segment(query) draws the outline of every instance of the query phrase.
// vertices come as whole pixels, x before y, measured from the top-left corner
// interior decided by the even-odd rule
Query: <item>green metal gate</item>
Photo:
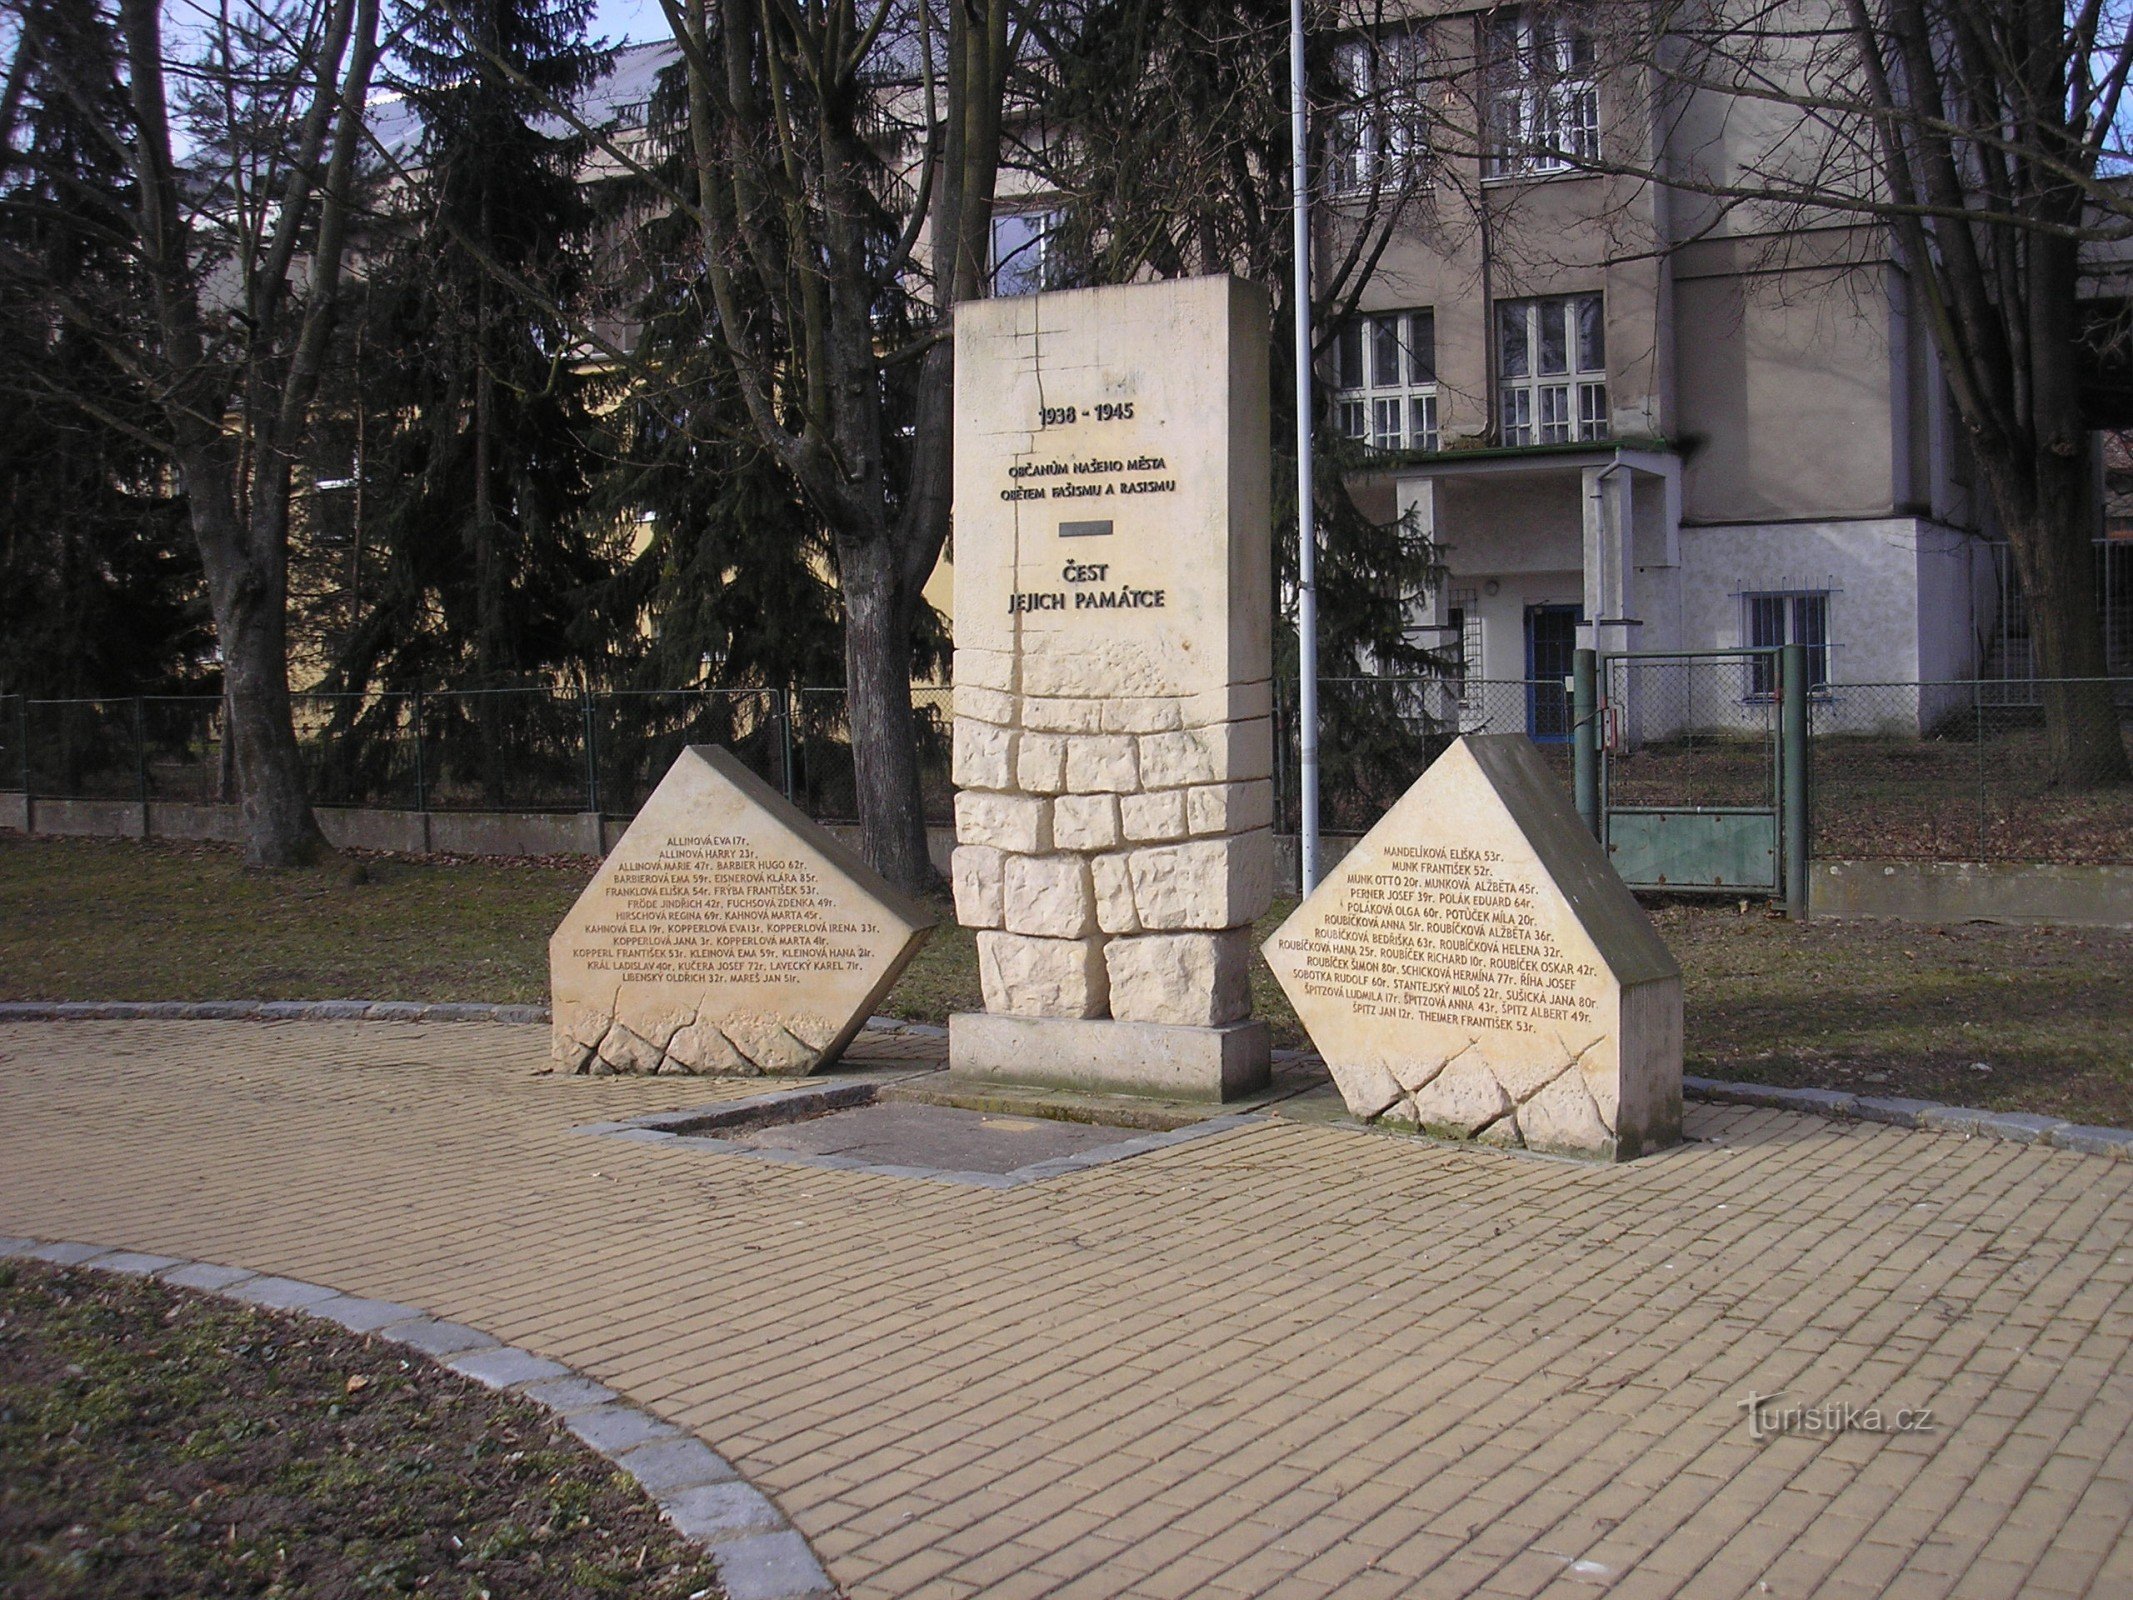
[[[1800,647],[1709,652],[1580,653],[1571,688],[1579,807],[1626,884],[1637,889],[1785,898],[1794,914],[1804,916],[1806,889],[1806,660]]]

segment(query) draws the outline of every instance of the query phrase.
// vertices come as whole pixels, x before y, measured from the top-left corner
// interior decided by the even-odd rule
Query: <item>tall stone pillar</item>
[[[1250,923],[1267,909],[1273,885],[1267,301],[1256,286],[1222,277],[971,302],[957,309],[955,534],[957,917],[976,929],[986,1011],[951,1019],[951,1071],[963,1075],[1223,1099],[1257,1087],[1267,1075],[1267,1030],[1249,1019]]]

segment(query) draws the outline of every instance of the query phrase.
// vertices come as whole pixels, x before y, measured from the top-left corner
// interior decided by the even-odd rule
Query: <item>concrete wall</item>
[[[36,798],[30,804],[30,825],[36,832],[62,836],[143,837],[147,834],[140,803],[131,801],[76,799],[67,800]]]
[[[1906,506],[1909,475],[1909,439],[1898,449],[1899,397],[1895,384],[1887,269],[1869,266],[1838,272],[1743,273],[1737,252],[1700,255],[1699,276],[1684,262],[1675,285],[1677,315],[1694,336],[1681,340],[1677,353],[1681,430],[1686,456],[1682,509],[1688,523],[1883,516]]]
[[[1682,529],[1682,646],[1693,649],[1739,648],[1746,643],[1742,593],[1794,590],[1830,591],[1831,675],[1834,681],[1861,683],[1917,681],[1919,663],[1919,544],[1930,524],[1904,517],[1842,522],[1833,521],[1696,527]]]
[[[1810,907],[1812,916],[1836,919],[1881,918],[1934,924],[1979,920],[2005,923],[2133,928],[2133,867],[1982,863],[1816,861],[1810,867]]]
[[[150,804],[148,835],[152,837],[189,841],[239,842],[242,836],[241,820],[237,806],[207,802],[159,802]],[[49,802],[39,801],[39,813]]]
[[[315,812],[323,832],[334,847],[406,854],[444,854],[510,857],[606,853],[623,834],[630,819],[567,813],[422,812],[345,807],[319,807]],[[149,838],[236,843],[242,839],[241,820],[236,806],[210,803],[152,802],[145,827],[136,802],[37,800],[27,808],[20,792],[0,792],[0,830],[72,836]],[[952,827],[928,827],[928,854],[940,872],[947,873],[955,842]],[[856,825],[829,824],[829,831],[855,848],[861,839]]]

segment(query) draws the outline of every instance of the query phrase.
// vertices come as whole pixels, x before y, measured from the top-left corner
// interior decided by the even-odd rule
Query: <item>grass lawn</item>
[[[12,1263],[0,1265],[0,1593],[32,1600],[133,1595],[329,1596],[375,1594],[672,1600],[718,1593],[710,1561],[679,1537],[630,1481],[525,1401],[498,1395],[398,1348],[291,1315],[259,1312],[138,1279]]]
[[[247,874],[227,847],[0,836],[0,999],[369,998],[538,1002],[545,998],[546,937],[592,871],[579,857],[521,862],[363,859],[367,882],[351,883],[346,869],[277,875]],[[1686,974],[1687,1071],[1704,1076],[1887,1093],[2133,1125],[2133,933],[1859,922],[1794,925],[1729,905],[1660,906],[1653,915]],[[886,1006],[896,1016],[931,1021],[980,1004],[972,936],[944,918]],[[1305,1042],[1293,1014],[1262,964],[1255,975],[1255,1004],[1283,1045]],[[1289,909],[1279,904],[1258,927],[1263,939]]]

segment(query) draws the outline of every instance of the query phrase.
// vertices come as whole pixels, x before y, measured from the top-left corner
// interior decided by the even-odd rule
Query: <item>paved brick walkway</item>
[[[1276,1120],[1007,1192],[763,1163],[573,1134],[572,1126],[758,1091],[761,1085],[543,1077],[541,1030],[488,1025],[139,1023],[0,1026],[0,1230],[228,1261],[431,1308],[580,1369],[698,1433],[774,1495],[853,1596],[1879,1596],[2133,1595],[2133,1162],[1740,1108],[1691,1107],[1693,1146],[1622,1169],[1595,1169]],[[1933,1407],[1933,1432],[1752,1439],[1739,1403],[1751,1390],[1803,1402]]]

